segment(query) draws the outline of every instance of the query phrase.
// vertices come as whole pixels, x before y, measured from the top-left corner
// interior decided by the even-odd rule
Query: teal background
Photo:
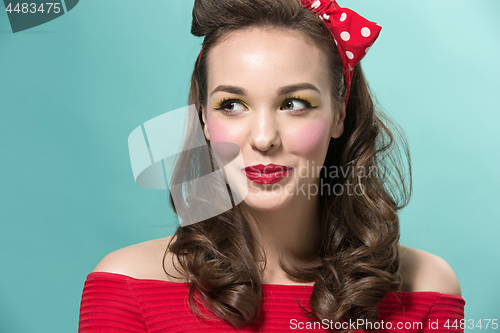
[[[81,1],[70,13],[37,27],[13,35],[5,12],[0,12],[0,173],[0,332],[77,332],[81,293],[86,276],[107,253],[129,245],[173,234],[175,226],[165,191],[142,189],[135,185],[128,155],[127,138],[132,130],[151,118],[186,105],[190,75],[202,41],[190,35],[192,1]],[[348,7],[383,26],[380,37],[362,62],[370,84],[384,110],[404,128],[411,150],[414,176],[414,192],[409,206],[401,211],[401,243],[439,255],[452,266],[459,279],[466,304],[466,319],[500,318],[500,288],[496,282],[500,273],[500,227],[498,213],[500,178],[497,171],[500,160],[498,147],[500,54],[500,2],[496,0],[464,1],[338,0],[341,6]]]

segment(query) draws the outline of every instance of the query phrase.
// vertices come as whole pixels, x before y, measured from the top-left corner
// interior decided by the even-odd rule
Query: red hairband
[[[357,13],[347,8],[340,7],[335,0],[301,0],[302,7],[316,13],[327,27],[332,35],[340,55],[343,65],[343,70],[347,88],[347,93],[345,102],[347,106],[353,74],[353,70],[356,64],[360,62],[378,37],[382,27],[378,24],[368,20]],[[201,58],[202,50],[200,50],[198,61],[199,62]]]

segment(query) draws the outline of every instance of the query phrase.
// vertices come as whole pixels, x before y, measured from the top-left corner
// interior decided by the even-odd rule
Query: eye
[[[283,109],[286,110],[298,110],[307,108],[309,106],[303,101],[302,101],[294,99],[288,99],[290,100],[286,100],[283,104]]]
[[[299,96],[288,96],[285,100],[280,108],[282,110],[286,110],[293,114],[297,113],[300,114],[312,109],[319,107],[317,106],[312,106],[310,102],[305,98],[303,98]]]
[[[240,111],[244,111],[246,110],[246,106],[240,101],[236,99],[223,99],[222,101],[218,102],[216,107],[213,109],[218,110],[225,113],[232,113]]]

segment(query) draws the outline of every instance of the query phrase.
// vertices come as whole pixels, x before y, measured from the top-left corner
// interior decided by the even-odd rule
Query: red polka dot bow
[[[342,60],[345,80],[347,87],[346,105],[347,105],[354,68],[356,64],[360,62],[378,37],[382,27],[376,23],[368,20],[357,13],[347,8],[340,7],[335,0],[301,0],[302,6],[303,7],[316,13],[323,21],[332,35],[336,44]]]

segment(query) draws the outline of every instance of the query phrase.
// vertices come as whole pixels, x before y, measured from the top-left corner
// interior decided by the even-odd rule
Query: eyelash
[[[293,100],[302,102],[306,105],[305,108],[300,109],[296,110],[288,110],[293,114],[300,114],[305,112],[305,110],[316,108],[319,106],[312,106],[310,101],[306,98],[300,96],[296,96],[294,95],[292,96],[287,96],[282,104],[282,105],[286,102],[290,100]],[[235,102],[240,103],[246,106],[247,108],[247,105],[240,100],[239,99],[229,98],[225,97],[217,103],[216,107],[213,108],[227,115],[229,115],[235,113],[235,111],[229,111],[225,110],[225,107],[229,104],[231,104],[227,102]]]

